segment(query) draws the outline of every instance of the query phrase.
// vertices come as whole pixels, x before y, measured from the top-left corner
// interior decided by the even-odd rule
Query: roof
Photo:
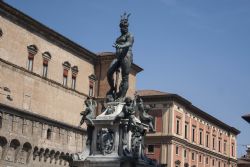
[[[138,90],[137,93],[139,95],[146,101],[157,101],[168,100],[175,101],[180,103],[195,114],[198,115],[203,118],[214,124],[223,128],[228,131],[232,132],[237,135],[241,132],[237,129],[228,125],[221,121],[209,114],[195,106],[189,101],[181,96],[177,94],[175,94],[163,92],[156,90]]]
[[[250,123],[250,114],[248,114],[241,117],[249,123]]]
[[[246,158],[240,158],[237,160],[237,164],[240,165],[249,165],[250,167],[250,159]]]
[[[20,11],[13,7],[2,1],[0,1],[0,15],[8,19],[13,21],[14,23],[19,25],[28,30],[31,32],[38,34],[49,41],[53,42],[56,45],[84,59],[89,61],[94,62],[97,56],[92,52],[83,47],[69,39],[53,30],[41,23],[35,20],[29,16]]]
[[[163,92],[155,90],[138,90],[136,91],[139,96],[149,96],[164,95],[169,95],[169,93],[165,92]]]

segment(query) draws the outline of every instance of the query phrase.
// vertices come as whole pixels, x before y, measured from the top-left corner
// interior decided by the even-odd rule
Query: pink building
[[[154,116],[156,132],[148,134],[145,140],[146,148],[146,153],[148,157],[156,159],[161,164],[164,166],[173,167],[237,167],[237,157],[236,153],[237,147],[237,142],[236,138],[240,131],[226,124],[198,108],[194,106],[191,102],[176,94],[172,94],[151,90],[143,90],[137,92],[143,99],[145,104],[148,104],[153,107],[150,114]]]

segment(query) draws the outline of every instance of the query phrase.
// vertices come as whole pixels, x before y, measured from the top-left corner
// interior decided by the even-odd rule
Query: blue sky
[[[134,55],[134,62],[145,69],[138,76],[137,89],[153,89],[178,94],[189,100],[196,106],[226,123],[239,129],[241,133],[238,137],[238,152],[239,156],[245,153],[245,148],[243,145],[250,144],[250,125],[241,118],[241,116],[250,112],[249,106],[250,100],[250,15],[250,0],[125,0],[94,0],[88,1],[76,0],[72,1],[52,0],[27,0],[23,1],[13,0],[4,0],[8,3],[44,24],[93,52],[114,51],[112,45],[116,38],[120,34],[118,25],[121,14],[125,11],[132,13],[130,20],[130,31],[134,34],[135,40],[133,49]]]

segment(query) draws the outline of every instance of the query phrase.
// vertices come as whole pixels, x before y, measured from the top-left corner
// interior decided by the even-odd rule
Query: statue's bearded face
[[[128,31],[128,27],[126,26],[121,26],[120,28],[121,34],[126,34]]]

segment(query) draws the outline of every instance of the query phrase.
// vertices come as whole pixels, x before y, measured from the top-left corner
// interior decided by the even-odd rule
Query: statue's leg
[[[122,79],[119,89],[118,98],[121,97],[125,97],[129,86],[128,80],[129,82],[129,76],[131,65],[131,63],[130,56],[125,56],[121,64],[122,74]]]
[[[94,126],[94,123],[91,117],[90,116],[86,116],[85,119],[92,125],[90,126]]]
[[[149,131],[154,132],[156,131],[153,125],[153,122],[151,120],[149,123]]]
[[[92,135],[94,128],[94,126],[88,125],[87,128],[87,138],[86,145],[89,145],[90,147],[92,140]]]
[[[106,93],[109,94],[113,94],[113,93],[115,90],[114,80],[113,75],[115,71],[119,68],[119,63],[117,59],[115,59],[110,65],[110,66],[107,72],[107,79],[110,86],[110,90]]]

